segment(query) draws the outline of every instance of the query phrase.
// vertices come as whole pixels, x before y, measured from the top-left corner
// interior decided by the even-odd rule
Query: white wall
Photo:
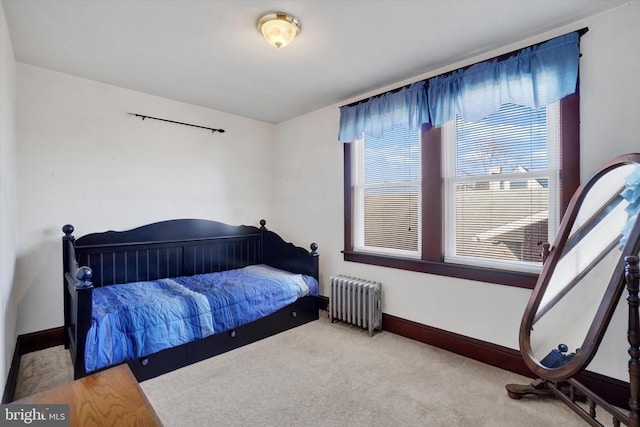
[[[15,132],[15,70],[16,66],[3,8],[0,2],[0,237],[0,311],[1,315],[0,322],[3,326],[0,332],[0,390],[4,389],[5,384],[16,338],[16,309],[13,300],[13,283],[16,255],[15,239],[16,197],[15,184],[16,180],[15,161],[16,157],[15,152],[16,143]]]
[[[328,295],[328,277],[341,273],[382,281],[384,290],[383,311],[392,315],[511,348],[517,349],[520,320],[531,291],[516,288],[347,262],[343,262],[343,176],[342,147],[337,140],[339,114],[337,105],[280,124],[277,128],[277,164],[275,181],[276,213],[278,228],[285,227],[290,241],[318,241],[321,258],[321,294]],[[581,166],[583,178],[603,162],[616,155],[640,150],[640,133],[637,123],[640,112],[640,83],[640,5],[635,2],[630,5],[504,48],[498,51],[416,77],[413,81],[428,77],[588,26],[590,31],[581,39]],[[588,369],[627,381],[626,306],[618,310],[599,353]],[[389,88],[382,88],[362,98]],[[408,82],[398,82],[398,86]]]
[[[151,222],[175,218],[208,218],[232,224],[258,225],[260,218],[271,219],[272,165],[274,158],[274,125],[173,101],[19,63],[17,67],[18,211],[17,227],[19,235],[15,283],[18,335],[63,325],[62,300],[61,227],[68,223],[75,225],[75,236],[108,229],[124,230]],[[224,135],[206,130],[131,116],[127,112],[136,113],[206,126],[226,129]]]

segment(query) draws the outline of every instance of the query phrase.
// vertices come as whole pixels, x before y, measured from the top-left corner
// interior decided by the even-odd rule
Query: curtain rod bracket
[[[192,124],[176,121],[160,118],[144,115],[136,113],[126,113],[138,117],[140,117],[143,121],[147,118],[177,124],[204,129],[211,130],[213,134],[214,132],[223,133],[226,131],[223,129],[219,129]]]

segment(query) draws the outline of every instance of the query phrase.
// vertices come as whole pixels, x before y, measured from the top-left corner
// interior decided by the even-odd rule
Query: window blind
[[[554,106],[535,109],[506,103],[499,111],[478,122],[468,122],[458,116],[455,121],[455,155],[448,168],[446,181],[450,210],[453,214],[446,225],[449,236],[445,258],[468,257],[491,259],[501,262],[520,261],[540,263],[540,243],[549,241],[549,212],[557,210],[550,204],[558,190],[558,174],[557,167],[559,130],[553,115],[558,113]]]
[[[357,203],[360,207],[361,226],[356,236],[359,246],[371,249],[408,251],[417,255],[419,250],[420,218],[419,210],[420,202],[420,142],[419,133],[399,124],[379,138],[364,135],[361,141],[363,145],[363,162],[357,182]]]

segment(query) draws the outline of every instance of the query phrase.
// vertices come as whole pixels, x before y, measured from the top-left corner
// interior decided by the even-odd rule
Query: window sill
[[[516,287],[528,289],[533,289],[538,279],[538,274],[532,273],[510,271],[457,264],[401,258],[390,257],[358,252],[343,251],[345,261],[355,262],[385,267],[426,273],[457,278]]]

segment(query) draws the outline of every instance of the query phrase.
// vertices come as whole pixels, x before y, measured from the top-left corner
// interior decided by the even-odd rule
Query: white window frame
[[[418,180],[408,181],[399,181],[380,184],[364,184],[365,142],[365,135],[351,143],[352,151],[352,180],[353,186],[352,190],[353,198],[352,202],[354,214],[352,227],[353,233],[353,242],[354,250],[368,253],[406,258],[411,258],[420,259],[422,252],[422,188],[421,183],[422,181],[421,164],[419,168],[420,174]],[[364,217],[365,213],[364,202],[364,194],[367,189],[380,188],[397,188],[399,187],[416,187],[418,191],[417,228],[417,239],[418,246],[416,251],[403,250],[392,248],[384,248],[369,246],[365,246],[364,231]],[[421,154],[422,148],[419,142],[418,147],[420,151],[419,157],[421,160]]]
[[[489,259],[457,255],[456,250],[456,215],[455,192],[456,184],[469,181],[475,182],[495,178],[490,175],[479,175],[471,177],[456,177],[456,130],[455,119],[446,123],[442,129],[443,140],[442,153],[442,167],[444,191],[444,202],[445,212],[443,216],[444,236],[444,262],[516,271],[538,273],[542,270],[542,263],[535,262]],[[525,176],[529,178],[547,178],[549,182],[548,195],[549,199],[548,242],[552,243],[558,231],[561,217],[560,206],[560,118],[560,101],[546,106],[547,120],[547,170],[514,174],[502,174],[501,178],[508,179],[512,178],[520,180]]]

